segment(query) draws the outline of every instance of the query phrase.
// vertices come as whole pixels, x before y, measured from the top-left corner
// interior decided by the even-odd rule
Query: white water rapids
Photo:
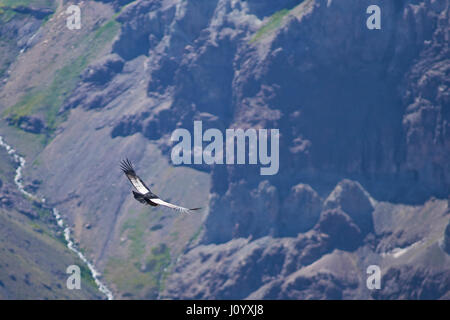
[[[113,300],[114,296],[107,286],[100,281],[100,273],[96,270],[94,265],[88,261],[88,260],[76,246],[70,236],[70,228],[67,226],[62,217],[56,208],[52,208],[52,212],[57,222],[58,227],[63,231],[65,240],[69,249],[79,256],[79,257],[87,266],[100,292],[101,292],[106,296],[108,300]],[[20,156],[15,149],[5,142],[2,136],[0,136],[0,146],[6,149],[7,153],[12,156],[13,160],[18,164],[14,180],[17,187],[21,193],[35,201],[42,203],[45,203],[45,198],[40,198],[26,191],[22,182],[22,171],[26,163],[24,157]]]

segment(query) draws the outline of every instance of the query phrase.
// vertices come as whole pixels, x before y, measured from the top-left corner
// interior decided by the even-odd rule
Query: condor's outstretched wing
[[[121,162],[121,168],[124,172],[129,180],[139,193],[144,194],[151,192],[150,190],[145,184],[136,174],[132,166],[131,162],[127,159]]]
[[[151,201],[157,204],[171,208],[183,213],[187,213],[201,209],[202,208],[194,208],[192,209],[186,208],[169,203],[158,198],[152,198]]]

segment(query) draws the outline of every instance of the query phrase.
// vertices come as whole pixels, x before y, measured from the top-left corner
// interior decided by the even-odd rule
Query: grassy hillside
[[[0,189],[0,299],[102,299],[103,297],[97,288],[87,268],[82,261],[67,248],[60,232],[56,229],[50,210],[42,208],[32,204],[16,190],[13,180],[15,168],[5,150],[0,149],[0,179],[2,183]],[[77,265],[81,268],[82,278],[81,290],[68,290],[66,286],[67,277],[66,268],[70,265]]]
[[[50,8],[55,6],[56,1],[48,0],[0,0],[0,6],[16,7],[19,6],[30,6],[38,8],[43,7]]]
[[[93,59],[102,55],[118,31],[119,24],[112,19],[113,9],[101,11],[102,5],[97,3],[88,3],[82,8],[91,14],[91,18],[85,17],[83,28],[80,32],[71,32],[65,28],[65,17],[56,1],[37,0],[31,1],[18,1],[0,0],[0,60],[1,64],[0,75],[5,94],[0,97],[1,134],[7,136],[7,141],[16,147],[27,159],[27,168],[38,168],[41,163],[32,160],[53,138],[54,129],[65,120],[65,114],[58,114],[60,106],[67,96],[76,86],[80,74]],[[61,232],[56,226],[51,211],[31,203],[18,192],[14,183],[15,166],[8,155],[1,148],[0,153],[0,251],[0,299],[103,299],[104,297],[98,290],[85,264],[71,251],[67,248]],[[38,42],[20,53],[14,37],[15,30],[28,23],[37,26],[42,37]],[[45,130],[38,134],[24,131],[17,124],[17,120],[25,116],[37,116],[45,121]],[[81,290],[67,290],[66,285],[67,276],[66,267],[75,264],[81,268],[82,276]],[[13,8],[21,5],[36,8],[52,8],[56,13],[40,21],[31,15],[14,12]],[[34,29],[24,39],[32,37],[38,31]],[[11,67],[15,70],[7,75],[6,71]],[[4,120],[8,117],[9,125]],[[20,61],[27,61],[23,65]]]
[[[61,105],[74,88],[79,80],[79,75],[88,65],[114,37],[118,30],[118,23],[113,20],[109,20],[102,25],[94,32],[73,45],[81,52],[76,56],[71,53],[67,58],[62,66],[53,73],[50,81],[40,83],[31,89],[29,93],[25,93],[18,102],[6,109],[2,115],[6,118],[10,118],[13,122],[18,123],[19,119],[26,116],[35,115],[42,115],[45,120],[47,129],[46,134],[50,137],[56,128],[64,119],[64,115],[58,115]]]
[[[66,19],[62,7],[54,8],[55,14],[47,20],[43,21],[39,31],[42,38],[31,51],[30,47],[22,53],[21,57],[28,63],[11,75],[5,84],[11,93],[11,99],[5,98],[0,106],[2,119],[8,119],[9,123],[19,125],[21,118],[28,116],[37,116],[45,122],[45,134],[47,138],[44,143],[48,142],[57,126],[63,122],[66,115],[59,113],[62,104],[78,83],[81,72],[95,59],[105,53],[119,29],[119,23],[114,20],[112,9],[101,11],[101,4],[95,3],[89,3],[82,6],[83,12],[83,21],[82,28],[78,31],[69,30],[65,27]],[[20,1],[27,5],[44,7],[56,2],[50,1]],[[23,14],[9,19],[24,19]],[[0,5],[9,5],[9,1],[2,1]],[[8,20],[2,23],[12,25],[13,21]],[[7,46],[8,41],[4,40],[2,45]],[[5,57],[11,64],[11,57]]]

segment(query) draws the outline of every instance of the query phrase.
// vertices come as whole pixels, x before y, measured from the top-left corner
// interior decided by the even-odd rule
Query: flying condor
[[[121,168],[127,177],[138,192],[132,191],[135,199],[140,202],[147,205],[156,206],[160,205],[165,206],[183,213],[189,213],[189,212],[201,209],[202,208],[196,208],[190,209],[175,205],[162,200],[151,191],[140,178],[135,172],[130,161],[127,159],[122,161],[121,162]]]

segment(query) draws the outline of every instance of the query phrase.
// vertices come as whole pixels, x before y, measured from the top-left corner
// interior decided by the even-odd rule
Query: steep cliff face
[[[163,298],[203,299],[207,298],[224,299],[352,299],[356,298],[391,299],[447,299],[449,292],[448,279],[450,271],[447,265],[450,257],[439,244],[446,237],[444,229],[450,213],[446,200],[432,200],[421,206],[406,206],[374,201],[357,182],[345,180],[338,184],[323,203],[323,208],[317,223],[312,229],[295,237],[263,237],[255,240],[250,237],[230,240],[222,244],[211,244],[199,245],[182,256],[168,280]],[[367,267],[375,264],[381,268],[381,290],[369,290],[366,285]],[[422,225],[417,222],[427,220],[430,225]]]
[[[446,290],[433,284],[448,275],[445,227],[449,219],[447,200],[450,188],[449,83],[449,1],[307,0],[260,1],[200,0],[79,1],[84,17],[81,31],[64,29],[66,3],[61,3],[45,24],[40,25],[28,14],[28,29],[18,19],[7,25],[20,35],[27,30],[27,47],[15,62],[11,55],[0,55],[0,59],[13,61],[0,91],[0,107],[5,121],[0,129],[18,143],[34,165],[25,172],[30,178],[43,180],[39,190],[67,216],[80,243],[103,271],[119,297],[138,298],[290,298],[367,298],[426,297],[431,295],[418,293],[408,296],[392,287],[396,278],[407,282],[416,272],[424,279],[431,279],[434,297],[445,297]],[[275,128],[280,130],[280,163],[277,175],[261,176],[257,165],[203,165],[172,167],[170,134],[178,127],[193,131],[194,120],[202,120],[203,130],[210,128]],[[142,177],[153,182],[152,191],[166,199],[207,208],[200,216],[176,216],[160,210],[145,210],[129,196],[129,188],[117,165],[124,156],[131,158]],[[387,273],[388,292],[372,296],[365,288],[365,266],[378,262]],[[367,8],[374,3],[381,7],[381,30],[366,29]],[[427,238],[402,256],[398,252],[423,238]],[[438,262],[436,268],[429,271],[426,256]],[[424,269],[412,269],[407,266],[414,262],[422,265]],[[420,224],[403,212],[420,217]]]
[[[361,181],[378,200],[421,202],[430,195],[445,196],[449,191],[448,164],[448,116],[445,103],[448,60],[443,56],[448,56],[448,16],[447,5],[434,2],[401,5],[393,3],[383,4],[383,28],[375,32],[366,29],[364,10],[368,4],[363,2],[351,3],[339,1],[306,1],[286,15],[281,26],[270,34],[264,35],[243,47],[240,57],[246,63],[240,64],[239,75],[233,79],[234,125],[272,127],[281,128],[280,174],[269,180],[282,203],[289,200],[289,187],[301,182],[309,183],[322,194],[332,185],[344,177],[353,177]],[[212,225],[211,231],[223,222],[230,224],[238,223],[243,213],[223,205],[239,201],[235,195],[243,188],[257,191],[259,178],[245,168],[239,171],[233,168],[233,173],[219,176],[213,183],[223,184],[223,180],[228,180],[228,191],[210,204],[214,207],[208,219]],[[413,79],[422,77],[421,87],[430,86],[429,103],[424,100],[422,91]],[[211,237],[206,234],[205,242],[223,241],[219,233]],[[245,198],[235,208],[244,207]]]

